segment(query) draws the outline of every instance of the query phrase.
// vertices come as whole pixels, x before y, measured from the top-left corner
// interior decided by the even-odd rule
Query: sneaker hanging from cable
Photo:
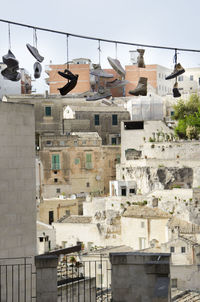
[[[168,76],[165,78],[167,80],[172,79],[184,73],[185,71],[185,69],[180,65],[182,64],[179,63],[175,64],[173,72]]]
[[[77,84],[78,79],[79,75],[77,74],[74,75],[74,74],[67,69],[65,69],[64,72],[62,72],[58,71],[58,74],[67,79],[68,79],[68,83],[63,87],[62,88],[58,88],[58,91],[59,89],[61,95],[65,95],[71,91],[73,89],[74,89]]]
[[[126,74],[126,73],[119,60],[118,59],[114,59],[108,56],[107,58],[109,63],[114,70],[122,77],[124,78]]]

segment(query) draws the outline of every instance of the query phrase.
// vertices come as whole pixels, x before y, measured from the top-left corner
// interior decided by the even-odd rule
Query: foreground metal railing
[[[17,258],[0,258],[0,302],[29,302],[36,301],[36,273],[33,258],[29,257],[21,257]]]
[[[70,254],[64,256],[60,259],[57,272],[58,272],[58,301],[60,302],[64,301],[69,302],[84,302],[107,301],[111,301],[111,272],[110,263],[107,257],[98,254],[86,255],[74,255]]]

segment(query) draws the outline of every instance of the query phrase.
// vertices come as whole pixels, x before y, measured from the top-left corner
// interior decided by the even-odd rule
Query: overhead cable
[[[112,40],[101,38],[94,37],[81,35],[70,33],[65,32],[51,29],[33,26],[33,25],[24,24],[8,20],[0,19],[0,22],[2,22],[19,26],[30,28],[37,30],[49,32],[58,34],[70,36],[83,39],[95,40],[97,41],[111,43],[126,45],[141,47],[149,48],[153,48],[169,50],[177,50],[187,52],[200,52],[200,50],[196,49],[190,49],[174,47],[171,47],[156,45],[143,44],[128,42],[122,41]]]

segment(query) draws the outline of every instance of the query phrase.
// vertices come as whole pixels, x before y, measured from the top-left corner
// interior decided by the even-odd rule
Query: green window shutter
[[[80,158],[75,158],[74,162],[76,166],[77,165],[80,164]]]
[[[117,154],[116,158],[117,160],[117,164],[121,163],[120,162],[120,158],[121,158],[120,154]]]
[[[51,107],[49,106],[47,107],[45,107],[45,115],[47,116],[51,116]]]
[[[60,170],[60,161],[59,154],[55,154],[57,155],[52,155],[52,170]]]
[[[92,154],[86,153],[86,159],[85,168],[88,169],[92,169]]]

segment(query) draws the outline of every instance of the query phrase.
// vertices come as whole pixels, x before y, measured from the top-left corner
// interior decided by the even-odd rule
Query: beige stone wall
[[[161,243],[166,242],[167,237],[166,226],[168,219],[151,218],[151,219],[146,218],[122,217],[121,220],[121,234],[123,242],[123,244],[127,245],[135,249],[136,250],[149,247],[149,244],[152,239],[158,240],[160,244]],[[144,238],[145,244],[144,242],[144,246],[140,246],[140,242],[143,240],[139,238]]]
[[[116,175],[116,171],[115,166],[117,162],[117,157],[120,157],[120,146],[98,146],[99,143],[93,145],[85,143],[86,145],[73,146],[53,148],[46,148],[39,153],[43,168],[43,173],[44,177],[42,181],[43,189],[42,189],[44,197],[47,198],[58,196],[56,190],[60,188],[61,193],[65,193],[66,195],[83,192],[97,194],[101,193],[101,194],[109,192],[109,181],[115,179]],[[51,163],[51,159],[53,154],[58,154],[60,158],[60,169],[56,171],[52,170]],[[91,167],[86,167],[86,158],[87,154],[91,154]]]
[[[35,198],[36,194],[35,177],[35,146],[34,109],[32,105],[24,104],[4,103],[0,103],[0,186],[0,230],[0,257],[20,257],[33,256],[36,252],[36,205]]]
[[[54,215],[54,220],[55,222],[66,214],[66,211],[70,211],[70,215],[80,215],[82,212],[82,200],[78,199],[73,200],[67,199],[62,199],[56,198],[58,199],[45,199],[41,202],[40,203],[38,207],[38,216],[39,220],[47,224],[49,223],[49,211],[53,211]]]

